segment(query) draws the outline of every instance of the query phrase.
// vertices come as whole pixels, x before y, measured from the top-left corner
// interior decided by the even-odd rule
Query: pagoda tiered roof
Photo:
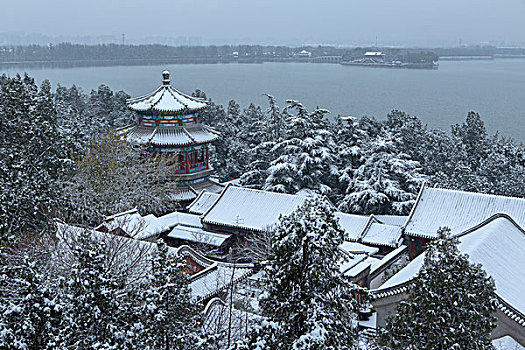
[[[192,124],[184,126],[156,126],[152,127],[137,125],[121,131],[125,133],[128,140],[142,144],[150,144],[156,146],[183,146],[206,143],[214,141],[218,138],[219,133],[209,127],[199,124]]]
[[[151,93],[140,97],[132,98],[127,100],[128,108],[137,112],[149,112],[163,114],[180,114],[197,112],[207,107],[207,103],[205,100],[187,95],[177,90],[171,86],[168,71],[163,71],[163,83],[158,89]]]

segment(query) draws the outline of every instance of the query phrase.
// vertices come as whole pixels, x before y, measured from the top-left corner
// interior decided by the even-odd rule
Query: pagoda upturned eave
[[[136,142],[142,144],[149,144],[155,146],[166,147],[189,146],[209,143],[217,140],[220,134],[211,128],[198,124],[193,126],[181,127],[157,127],[135,126],[123,131],[128,141]]]
[[[203,110],[208,106],[208,102],[203,99],[187,95],[177,90],[171,86],[169,78],[169,72],[165,71],[163,74],[163,84],[153,92],[149,94],[135,98],[131,98],[126,101],[129,109],[142,114],[155,114],[170,115],[189,114]]]

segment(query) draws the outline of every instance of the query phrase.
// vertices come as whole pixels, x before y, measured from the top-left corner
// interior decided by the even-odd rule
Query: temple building
[[[123,131],[128,141],[146,145],[149,151],[159,153],[171,153],[177,155],[178,159],[176,167],[173,172],[172,180],[174,185],[172,200],[184,203],[188,203],[196,198],[201,191],[218,192],[222,191],[222,186],[209,178],[213,173],[213,169],[209,163],[209,145],[219,137],[219,133],[211,128],[199,123],[197,115],[209,105],[205,100],[187,95],[177,90],[171,86],[169,72],[165,70],[162,74],[162,85],[152,93],[140,97],[132,98],[127,101],[128,108],[137,113],[137,123]]]

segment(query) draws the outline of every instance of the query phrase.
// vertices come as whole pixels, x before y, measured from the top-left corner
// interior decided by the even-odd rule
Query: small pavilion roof
[[[174,212],[158,217],[152,214],[141,216],[137,209],[133,209],[125,212],[106,217],[103,223],[94,229],[99,230],[104,227],[110,232],[118,228],[133,238],[138,239],[147,239],[168,231],[178,225],[184,225],[189,227],[202,228],[200,216],[181,212]]]
[[[201,215],[205,212],[212,206],[214,202],[219,196],[219,194],[203,190],[198,196],[188,207],[189,213]]]
[[[151,93],[140,97],[132,98],[127,100],[128,108],[137,112],[155,112],[165,114],[171,113],[175,114],[196,112],[207,107],[207,103],[205,100],[187,95],[173,88],[170,83],[169,72],[164,70],[163,75],[163,83],[158,89]]]
[[[376,222],[372,222],[367,228],[360,240],[362,243],[375,246],[386,246],[396,248],[401,244],[402,231],[400,226],[388,225]]]
[[[349,214],[341,212],[334,213],[335,217],[339,219],[339,223],[341,227],[345,232],[347,237],[346,238],[354,242],[358,241],[363,231],[366,227],[370,219],[369,216],[353,214]]]
[[[395,248],[401,244],[402,231],[401,226],[407,217],[403,217],[380,215],[370,215],[366,216],[353,214],[348,214],[336,211],[335,216],[339,218],[340,227],[345,231],[348,240],[374,246],[383,246]],[[391,224],[384,223],[385,221]]]
[[[387,215],[382,215],[374,214],[374,217],[384,224],[402,227],[406,221],[408,217],[408,216]]]
[[[182,224],[178,224],[168,233],[167,237],[172,238],[179,239],[191,242],[205,244],[217,247],[221,246],[230,236],[229,234],[225,234],[217,233],[206,231],[200,228],[189,226]]]
[[[452,190],[437,188],[430,188],[423,185],[417,198],[411,213],[404,226],[405,232],[408,236],[432,239],[436,238],[439,227],[448,227],[452,234],[459,234],[498,213],[510,215],[521,227],[525,227],[525,199]]]

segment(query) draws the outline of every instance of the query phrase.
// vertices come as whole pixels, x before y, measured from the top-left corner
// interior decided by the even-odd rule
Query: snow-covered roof
[[[438,229],[442,227],[450,228],[452,234],[459,234],[498,213],[505,213],[514,219],[521,227],[525,227],[525,199],[467,192],[445,189],[427,187],[423,185],[415,204],[405,226],[405,233],[410,236],[428,238],[436,238]]]
[[[378,215],[374,214],[374,217],[382,223],[388,225],[399,226],[403,226],[406,221],[408,217],[408,216],[385,215]]]
[[[372,276],[377,270],[378,270],[382,268],[387,264],[389,264],[399,256],[405,253],[408,248],[406,245],[402,245],[390,252],[386,255],[376,262],[372,263],[370,272]]]
[[[192,276],[190,287],[192,291],[192,295],[204,299],[210,297],[229,287],[232,281],[235,283],[249,276],[253,271],[253,266],[244,267],[242,266],[235,266],[231,264],[215,262],[213,265],[198,273]]]
[[[183,188],[178,188],[169,194],[168,196],[171,200],[176,201],[187,201],[194,200],[197,196],[197,194],[195,190],[194,190],[190,187],[181,187]]]
[[[402,232],[401,227],[397,226],[381,224],[382,223],[373,222],[368,226],[360,240],[364,244],[376,245],[392,247],[398,247],[401,243]]]
[[[163,84],[156,90],[150,94],[139,97],[128,99],[127,102],[129,109],[139,112],[149,112],[147,111],[163,113],[185,113],[198,111],[206,108],[208,104],[205,100],[187,95],[173,88],[170,83],[168,71],[163,71]]]
[[[368,254],[364,253],[357,254],[351,253],[348,253],[344,254],[344,259],[339,262],[339,268],[341,273],[345,274],[356,266],[360,264],[368,258]]]
[[[117,244],[121,247],[124,245],[136,254],[140,250],[144,252],[151,252],[156,250],[156,245],[149,242],[134,239],[116,235],[109,233],[100,232],[93,229],[89,229],[71,225],[61,222],[55,222],[57,230],[56,233],[58,239],[65,242],[70,243],[79,238],[81,233],[86,230],[90,232],[91,237],[97,240],[101,240],[105,242],[109,250]],[[127,252],[123,252],[124,255]]]
[[[216,233],[205,231],[199,228],[183,225],[176,225],[170,232],[166,237],[172,238],[179,239],[192,242],[206,244],[218,247],[222,245],[225,240],[231,236],[227,234]]]
[[[277,223],[281,215],[285,216],[290,214],[305,202],[307,198],[299,196],[244,188],[227,185],[211,207],[203,214],[202,219],[204,223],[226,226],[258,231],[262,231],[271,226]]]
[[[360,243],[344,241],[339,247],[339,248],[348,253],[353,254],[366,254],[371,255],[375,254],[379,252],[379,248],[373,247],[368,246]]]
[[[348,214],[340,212],[336,212],[335,215],[339,220],[339,223],[341,227],[345,232],[347,236],[346,239],[353,241],[357,241],[360,237],[362,233],[369,221],[370,217],[361,215],[352,214]]]
[[[158,235],[169,230],[173,227],[179,224],[183,224],[190,227],[203,228],[199,216],[180,212],[173,212],[157,218],[155,215],[151,214],[145,216],[141,216],[136,209],[108,217],[103,223],[95,229],[100,230],[103,226],[110,232],[118,228],[119,228],[131,237],[138,239],[146,239],[156,235]]]
[[[236,178],[238,179],[232,179],[221,183],[221,185],[225,186],[229,184],[236,186],[240,186],[241,185],[240,180],[240,178]]]
[[[192,291],[192,295],[200,299],[205,299],[215,295],[232,285],[248,277],[256,271],[254,264],[247,264],[231,263],[216,261],[209,259],[187,246],[182,246],[177,249],[179,254],[186,256],[202,265],[205,269],[191,276],[191,280],[190,287]]]
[[[520,345],[519,343],[510,336],[505,336],[503,337],[492,341],[492,344],[495,346],[495,350],[525,350],[525,347]]]
[[[363,55],[368,56],[382,56],[385,55],[381,52],[367,52]]]
[[[525,254],[525,231],[508,216],[496,215],[470,229],[465,230],[466,233],[460,234],[459,250],[463,253],[467,253],[471,262],[481,264],[484,270],[494,279],[496,287],[496,294],[507,303],[520,312],[525,315],[525,294],[523,293],[525,284]],[[424,261],[425,254],[423,253],[383,284],[376,292],[403,284],[416,277]]]
[[[210,192],[203,190],[198,196],[188,207],[188,211],[193,214],[197,214],[201,215],[209,209],[213,203],[219,196],[219,194]]]
[[[346,271],[343,275],[353,278],[357,276],[366,270],[367,268],[371,268],[372,264],[376,263],[380,260],[379,259],[372,257],[366,257],[366,259],[365,259]]]
[[[208,143],[214,141],[219,137],[217,132],[212,129],[201,124],[189,124],[185,126],[145,126],[137,125],[121,131],[125,136],[128,141],[143,144],[151,144],[157,146],[183,146],[197,144]]]
[[[358,275],[370,266],[370,274],[373,275],[378,270],[383,268],[387,264],[389,264],[401,254],[405,252],[408,246],[400,246],[388,254],[381,258],[371,256],[375,254],[380,250],[377,248],[367,246],[359,243],[349,242],[345,242],[338,247],[345,252],[346,261],[340,261],[340,271],[350,277],[354,277]]]
[[[378,216],[374,215],[366,216],[336,212],[335,216],[339,218],[340,225],[347,235],[347,240],[375,246],[380,246],[397,247],[401,244],[402,230],[400,225],[396,225],[384,224],[379,218],[396,224],[402,221],[404,217],[389,216],[381,215]]]

